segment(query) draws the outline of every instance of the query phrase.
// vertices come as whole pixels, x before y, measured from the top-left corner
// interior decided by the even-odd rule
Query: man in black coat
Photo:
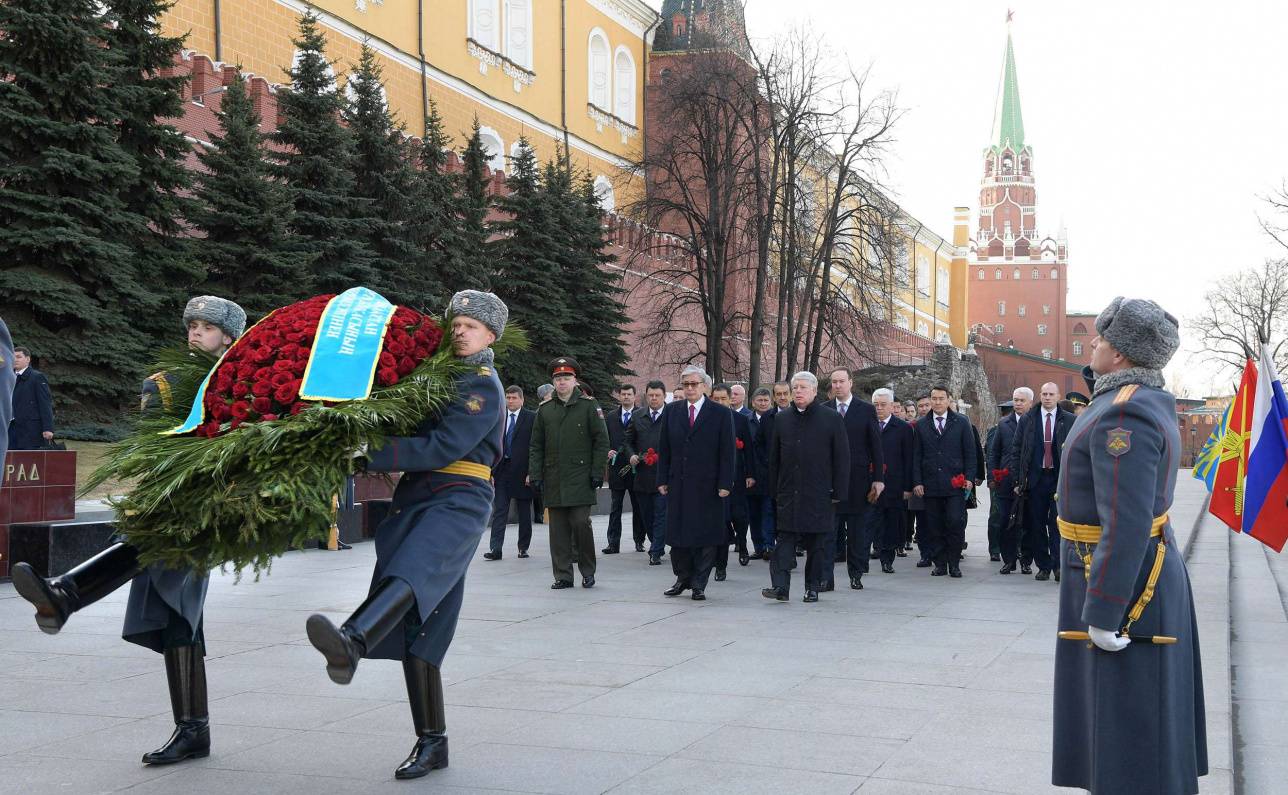
[[[1057,583],[1060,578],[1059,565],[1060,537],[1056,521],[1055,492],[1058,484],[1060,459],[1064,443],[1075,421],[1074,415],[1059,408],[1060,392],[1055,383],[1045,383],[1040,390],[1040,405],[1029,411],[1021,420],[1010,448],[1007,465],[1014,479],[1014,493],[1025,499],[1024,532],[1028,549],[1038,569],[1035,579],[1044,581],[1049,579],[1054,569]]]
[[[28,349],[20,346],[14,348],[12,368],[16,378],[12,393],[12,412],[8,430],[8,445],[10,450],[32,450],[41,448],[53,438],[53,416],[51,392],[46,376],[31,366],[31,355]]]
[[[606,547],[600,551],[604,554],[617,554],[620,550],[623,505],[628,492],[632,509],[632,528],[636,551],[643,551],[644,531],[640,509],[628,467],[628,456],[621,456],[626,444],[625,436],[635,410],[635,386],[630,384],[621,384],[614,393],[618,405],[604,412],[604,416],[609,438],[608,467],[608,482],[611,498]]]
[[[770,452],[769,475],[774,491],[777,509],[776,526],[778,536],[771,563],[771,587],[762,590],[763,597],[780,601],[788,600],[791,571],[796,565],[795,551],[799,543],[806,548],[805,602],[818,602],[817,584],[824,580],[825,545],[831,541],[835,506],[849,497],[851,459],[844,421],[836,411],[817,400],[818,380],[811,372],[799,372],[791,380],[793,404],[778,413]]]
[[[639,508],[641,526],[650,542],[649,565],[659,565],[665,552],[665,497],[657,492],[657,458],[662,427],[661,416],[666,404],[667,387],[660,381],[649,381],[645,391],[645,407],[636,410],[625,430],[624,453],[635,470],[632,482],[633,504]]]
[[[718,547],[715,566],[715,581],[725,581],[729,555],[729,543],[734,543],[737,549],[740,566],[747,566],[750,558],[747,546],[747,536],[749,521],[748,489],[755,486],[759,467],[749,419],[732,407],[730,385],[721,383],[712,388],[712,399],[734,411],[735,455],[736,465],[732,491],[725,501],[726,541]]]
[[[885,487],[867,515],[869,536],[878,550],[882,571],[886,573],[894,573],[893,563],[904,542],[904,525],[907,513],[907,498],[911,490],[913,455],[913,431],[910,425],[892,414],[896,405],[892,390],[883,388],[873,392],[873,404],[881,437]]]
[[[1033,395],[1028,386],[1014,389],[1010,405],[1011,413],[1003,417],[990,432],[990,441],[987,451],[987,473],[992,501],[989,523],[990,551],[995,543],[999,556],[1004,564],[998,573],[1009,574],[1014,571],[1019,553],[1019,533],[1022,523],[1011,521],[1015,498],[1014,479],[1007,468],[1010,448],[1018,431],[1019,422],[1029,408]]]
[[[769,443],[772,437],[774,415],[777,410],[773,405],[770,390],[763,387],[756,389],[752,399],[753,413],[749,418],[759,471],[756,473],[754,486],[747,490],[750,528],[755,556],[768,560],[774,541],[774,520],[772,504],[772,485],[768,480],[767,474]]]
[[[506,413],[502,443],[502,458],[493,468],[493,483],[495,491],[492,511],[489,550],[483,556],[487,561],[501,560],[510,504],[515,501],[519,524],[518,557],[527,559],[532,533],[532,491],[528,480],[529,470],[529,450],[535,412],[524,408],[524,393],[519,385],[510,385],[505,391]]]
[[[835,519],[836,542],[824,549],[823,578],[819,590],[830,591],[834,588],[834,558],[845,556],[851,589],[862,589],[862,576],[868,572],[873,540],[865,515],[884,490],[884,472],[883,449],[874,408],[871,404],[852,395],[852,374],[848,368],[842,367],[831,372],[832,399],[825,404],[839,413],[845,424],[850,458],[848,498],[837,505]]]
[[[708,399],[704,394],[711,386],[710,378],[700,367],[688,366],[680,376],[685,398],[672,403],[663,410],[657,479],[660,493],[667,496],[667,517],[666,540],[671,547],[672,567],[677,579],[665,595],[676,596],[691,588],[693,600],[704,600],[707,582],[716,557],[717,548],[725,539],[724,500],[732,491],[736,465],[733,411]]]
[[[959,565],[967,520],[965,504],[967,493],[966,484],[972,483],[976,477],[977,456],[975,436],[967,418],[949,409],[951,394],[947,386],[939,385],[930,390],[931,411],[916,423],[914,437],[913,494],[924,498],[926,545],[934,551],[932,576],[962,577]]]
[[[8,429],[12,411],[12,396],[16,375],[12,369],[13,353],[12,341],[7,326],[0,317],[0,428]],[[3,467],[8,447],[8,433],[0,433],[0,467]]]

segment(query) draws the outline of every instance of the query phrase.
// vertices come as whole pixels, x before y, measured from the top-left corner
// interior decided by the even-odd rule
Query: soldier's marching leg
[[[16,591],[36,608],[36,621],[41,630],[48,634],[57,634],[71,614],[93,603],[133,579],[140,571],[136,549],[127,543],[117,543],[58,577],[42,578],[28,563],[22,562],[13,566],[12,579]]]

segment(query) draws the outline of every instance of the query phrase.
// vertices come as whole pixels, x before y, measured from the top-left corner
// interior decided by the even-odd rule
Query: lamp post
[[[1190,431],[1191,440],[1190,447],[1190,454],[1191,468],[1196,464],[1197,449],[1196,445],[1197,439],[1197,427],[1193,424],[1191,424]]]

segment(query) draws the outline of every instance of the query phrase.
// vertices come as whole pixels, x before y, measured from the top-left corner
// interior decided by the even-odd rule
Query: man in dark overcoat
[[[874,409],[871,404],[853,395],[852,371],[842,366],[831,373],[832,399],[825,404],[839,413],[845,423],[850,457],[848,498],[836,506],[835,525],[836,543],[824,547],[823,578],[819,590],[830,591],[834,589],[834,559],[841,556],[846,560],[851,589],[863,589],[862,576],[869,571],[871,551],[875,539],[870,535],[871,527],[867,521],[867,514],[884,489],[884,473],[883,448]]]
[[[633,475],[629,469],[629,456],[620,455],[624,450],[626,433],[635,411],[636,392],[634,385],[623,383],[614,393],[616,404],[604,413],[609,442],[607,469],[607,481],[611,498],[606,547],[601,550],[604,554],[619,554],[622,531],[622,513],[628,493],[631,506],[633,539],[637,551],[643,551],[644,534],[641,513],[633,484]]]
[[[43,447],[53,438],[54,424],[51,391],[47,378],[43,373],[31,366],[31,355],[29,349],[19,346],[14,348],[11,367],[16,377],[11,393],[12,407],[10,421],[7,426],[9,450],[34,450]]]
[[[7,326],[2,318],[0,318],[0,429],[8,429],[12,414],[12,396],[16,375],[12,367],[14,354],[11,336]],[[0,467],[3,467],[8,447],[8,432],[0,432]]]
[[[492,474],[495,493],[492,512],[489,551],[482,556],[487,560],[501,560],[507,523],[511,501],[515,503],[519,526],[518,557],[527,559],[532,533],[532,492],[529,481],[529,453],[531,434],[535,419],[535,412],[524,407],[524,393],[519,385],[510,385],[505,392],[506,412],[502,442],[502,455]]]
[[[1044,581],[1049,579],[1053,571],[1059,582],[1059,535],[1056,523],[1056,490],[1062,449],[1075,420],[1074,414],[1059,408],[1060,393],[1055,383],[1046,383],[1040,388],[1040,404],[1021,418],[1006,464],[1014,478],[1014,493],[1023,497],[1025,510],[1024,531],[1028,541],[1026,546],[1039,570],[1034,579]]]
[[[684,399],[670,403],[663,412],[657,479],[660,493],[667,496],[666,542],[671,548],[672,569],[676,576],[675,584],[664,592],[666,596],[678,596],[689,589],[693,600],[704,600],[708,579],[716,558],[717,547],[726,540],[724,500],[732,491],[736,468],[733,411],[709,399],[705,394],[711,387],[710,377],[700,368],[691,365],[680,374]]]
[[[1012,399],[1006,403],[1011,412],[1004,415],[990,432],[990,440],[986,448],[987,476],[991,499],[989,526],[990,551],[995,543],[1002,565],[999,574],[1009,574],[1015,571],[1019,552],[1019,540],[1022,521],[1012,521],[1015,500],[1014,479],[1006,466],[1010,448],[1018,431],[1019,421],[1027,411],[1032,399],[1032,390],[1027,387],[1018,387],[1013,392]]]
[[[1169,520],[1181,451],[1174,396],[1165,390],[1162,370],[1179,346],[1178,321],[1151,300],[1119,298],[1098,315],[1087,375],[1094,399],[1077,419],[1065,445],[1058,488],[1059,530],[1063,538],[1058,630],[1088,633],[1090,640],[1057,640],[1055,662],[1052,784],[1106,795],[1198,793],[1198,777],[1208,774],[1204,697],[1197,622],[1186,565]],[[1175,645],[1154,645],[1152,636],[1171,636]]]
[[[209,582],[207,573],[186,569],[171,569],[158,564],[140,568],[137,548],[118,536],[106,550],[56,577],[43,579],[26,562],[15,565],[12,575],[16,591],[35,606],[37,624],[48,634],[57,634],[73,614],[131,581],[122,634],[122,638],[163,655],[175,729],[165,745],[142,756],[143,764],[167,764],[209,756],[210,738],[204,653],[203,610]],[[188,301],[183,316],[190,348],[221,356],[245,328],[246,314],[238,304],[215,296],[198,296]],[[164,371],[146,378],[141,391],[141,410],[171,409],[170,382]]]
[[[368,597],[338,629],[321,613],[310,616],[306,624],[308,639],[326,658],[328,675],[337,684],[349,684],[361,658],[401,660],[417,740],[408,758],[394,771],[397,779],[417,778],[448,765],[445,705],[440,666],[454,635],[463,599],[465,575],[487,525],[494,495],[490,473],[501,456],[505,409],[501,382],[495,372],[491,344],[502,335],[509,310],[496,295],[468,289],[454,294],[449,305],[453,351],[470,369],[456,381],[456,397],[424,420],[413,437],[390,437],[380,449],[359,451],[370,471],[403,472],[393,497],[391,514],[375,530],[377,560]]]
[[[556,397],[538,408],[530,449],[530,482],[542,495],[548,513],[551,558],[554,581],[551,588],[556,590],[572,588],[574,559],[581,576],[584,589],[595,585],[596,562],[590,512],[596,501],[596,491],[603,485],[608,449],[608,437],[601,409],[593,399],[586,396],[576,380],[581,368],[573,357],[558,357],[549,364]]]
[[[927,548],[934,550],[932,576],[962,577],[959,565],[967,520],[965,484],[972,483],[976,477],[977,453],[976,437],[967,418],[949,409],[951,394],[947,386],[937,385],[930,392],[931,410],[915,424],[914,432],[913,495],[923,498],[925,517],[924,533]],[[957,485],[952,482],[958,478],[965,482]]]
[[[803,602],[818,602],[817,583],[824,581],[822,567],[826,559],[824,545],[831,541],[835,506],[849,497],[851,459],[845,424],[839,413],[818,400],[818,380],[811,372],[799,372],[791,379],[792,405],[777,413],[768,469],[777,505],[776,528],[778,536],[771,562],[771,587],[761,591],[764,597],[781,601],[788,600],[791,572],[796,564],[795,550],[799,544],[806,549],[805,591]]]
[[[660,447],[661,416],[666,404],[667,387],[660,381],[650,381],[645,388],[645,406],[635,411],[627,427],[625,437],[625,451],[631,466],[635,468],[632,484],[635,503],[639,508],[641,521],[650,542],[649,553],[649,565],[659,565],[665,552],[665,531],[666,497],[657,492],[657,452]]]
[[[711,398],[734,412],[735,452],[736,469],[731,494],[725,498],[726,541],[718,547],[715,568],[715,581],[725,581],[729,556],[729,544],[733,543],[736,547],[740,565],[747,566],[750,558],[747,545],[747,535],[749,524],[749,506],[747,494],[749,488],[754,487],[759,467],[750,422],[746,416],[733,408],[729,384],[714,385]]]
[[[893,563],[904,542],[904,525],[907,513],[907,498],[911,490],[913,455],[913,431],[910,425],[892,414],[897,405],[891,390],[884,388],[875,391],[872,396],[882,443],[885,487],[868,513],[869,535],[878,550],[882,571],[886,573],[894,573]]]

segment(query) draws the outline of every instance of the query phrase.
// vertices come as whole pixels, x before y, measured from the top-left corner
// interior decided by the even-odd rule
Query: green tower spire
[[[997,152],[1009,146],[1017,154],[1025,145],[1024,131],[1016,66],[1011,35],[1008,29],[1004,62],[995,109],[993,128],[990,144]]]

